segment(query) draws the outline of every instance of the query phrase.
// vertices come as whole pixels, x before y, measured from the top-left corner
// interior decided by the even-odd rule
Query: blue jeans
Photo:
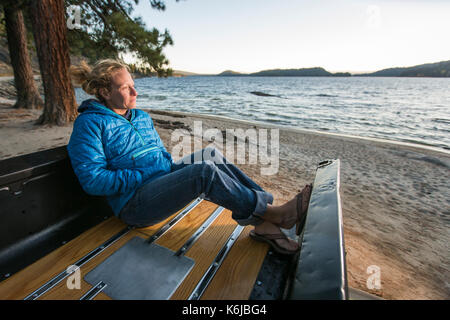
[[[120,212],[119,218],[129,225],[140,227],[152,225],[162,221],[185,206],[198,197],[212,202],[232,211],[232,218],[242,225],[257,225],[263,222],[261,216],[265,213],[268,203],[273,204],[273,196],[265,191],[234,165],[226,160],[222,154],[216,148],[206,148],[190,155],[173,164],[170,173],[155,179],[138,189],[133,197]]]

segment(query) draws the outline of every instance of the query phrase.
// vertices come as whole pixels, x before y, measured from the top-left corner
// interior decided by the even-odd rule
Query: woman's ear
[[[106,88],[100,88],[99,90],[99,94],[106,100],[108,100],[110,97],[110,91]]]

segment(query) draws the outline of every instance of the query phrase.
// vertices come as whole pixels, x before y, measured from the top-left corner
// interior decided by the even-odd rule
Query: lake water
[[[240,77],[195,76],[178,78],[141,78],[134,81],[139,94],[137,103],[138,108],[148,108],[158,110],[177,111],[226,116],[232,118],[260,122],[305,129],[385,139],[427,145],[450,150],[450,78],[391,78],[357,77],[342,78],[326,77]],[[77,88],[77,101],[81,102],[86,96]],[[256,91],[276,96],[258,96],[251,93]]]

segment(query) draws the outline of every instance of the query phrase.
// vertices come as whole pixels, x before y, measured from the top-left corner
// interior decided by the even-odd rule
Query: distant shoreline
[[[274,69],[264,70],[251,73],[243,73],[231,70],[224,71],[218,74],[202,74],[179,70],[173,70],[173,74],[171,77],[211,76],[244,77],[252,76],[257,77],[263,76],[276,77],[361,77],[382,77],[417,78],[450,78],[450,60],[433,63],[429,63],[406,67],[399,67],[387,68],[372,72],[351,72],[347,71],[335,72],[330,72],[321,67],[304,68]],[[146,75],[135,73],[135,78],[155,77],[156,76]],[[10,74],[2,74],[0,78],[14,77],[12,73]]]
[[[435,63],[430,63],[407,67],[400,67],[388,68],[372,72],[351,73],[349,72],[337,72],[333,73],[328,71],[321,67],[293,69],[294,68],[286,69],[276,69],[264,70],[252,73],[242,73],[232,70],[227,70],[217,75],[220,76],[297,76],[321,76],[344,77],[362,76],[375,77],[428,77],[443,78],[450,77],[450,60],[448,61],[443,61]]]
[[[443,77],[421,76],[374,76],[354,74],[350,76],[263,76],[249,75],[245,75],[235,76],[238,77],[261,78],[261,77],[274,78],[296,78],[294,77],[303,78],[355,78],[353,77],[362,78],[419,78],[424,79],[422,78],[439,79],[446,79],[450,78],[450,77]],[[178,78],[183,77],[181,78],[206,77],[234,77],[232,76],[209,74],[192,74],[194,75],[172,76],[167,78]],[[5,81],[14,80],[14,75],[2,75],[0,78],[0,82]],[[137,79],[152,78],[158,78],[151,76],[142,76],[133,78]],[[34,75],[35,80],[39,80],[41,75]],[[79,86],[74,86],[75,87],[81,87]]]
[[[263,77],[272,78],[296,78],[294,77],[303,78],[351,78],[355,77],[362,78],[425,78],[442,79],[446,79],[450,78],[450,76],[446,77],[421,76],[378,76],[362,75],[356,74],[349,76],[292,76],[264,76],[250,75],[244,74],[236,76],[223,75],[207,74],[194,74],[196,75],[191,75],[181,76],[186,78],[191,77],[248,77],[259,78]],[[148,78],[146,76],[139,78]]]

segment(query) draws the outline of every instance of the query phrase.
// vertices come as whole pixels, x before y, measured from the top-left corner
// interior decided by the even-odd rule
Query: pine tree
[[[44,111],[37,123],[40,124],[58,125],[62,126],[75,119],[77,115],[75,95],[69,74],[70,60],[66,33],[67,31],[63,0],[32,0],[29,5],[29,11],[37,53],[39,61],[40,70],[44,88],[45,102]]]
[[[17,101],[14,108],[39,109],[45,105],[40,96],[34,81],[29,52],[27,44],[27,33],[21,6],[23,3],[19,1],[5,1],[3,5],[5,20],[5,26],[11,63],[14,73],[14,82],[17,92]]]

